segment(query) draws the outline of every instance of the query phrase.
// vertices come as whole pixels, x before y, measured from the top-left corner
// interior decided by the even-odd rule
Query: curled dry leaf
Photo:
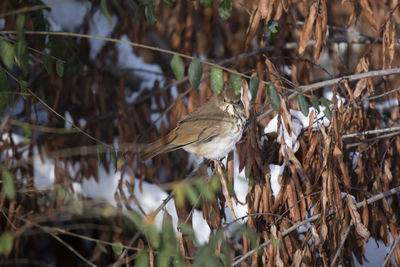
[[[360,0],[360,5],[362,6],[363,12],[364,17],[366,18],[368,22],[376,31],[379,29],[376,21],[375,20],[375,16],[371,8],[368,0]]]
[[[307,18],[304,23],[301,35],[300,37],[300,41],[298,53],[302,56],[304,52],[307,45],[307,43],[310,39],[312,34],[312,30],[317,16],[318,4],[319,3],[315,2],[311,5],[310,10],[310,12]]]
[[[362,92],[366,87],[367,81],[367,79],[362,79],[357,82],[356,87],[354,91],[354,98],[356,98],[360,96]]]
[[[249,118],[250,116],[250,101],[248,91],[249,90],[247,81],[244,79],[242,79],[242,86],[243,90],[242,99],[244,105],[246,116],[246,118]]]
[[[246,31],[247,36],[246,43],[246,47],[250,41],[254,36],[257,30],[259,23],[261,19],[261,13],[257,7],[253,12],[251,16],[249,26]]]
[[[273,0],[259,0],[258,3],[258,10],[260,11],[262,19],[265,19],[268,15],[268,14],[270,7],[270,2],[273,2]]]
[[[233,208],[233,205],[232,200],[230,196],[227,184],[223,173],[221,165],[217,163],[217,167],[219,175],[222,188],[222,191],[226,201],[229,209],[235,219],[237,219],[237,217]]]
[[[369,238],[370,234],[368,230],[362,223],[360,216],[354,203],[353,200],[349,194],[347,194],[346,197],[346,202],[349,209],[350,214],[355,226],[357,233],[365,240]]]

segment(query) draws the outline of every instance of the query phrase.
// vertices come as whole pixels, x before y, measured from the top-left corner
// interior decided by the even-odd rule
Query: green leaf
[[[210,8],[211,6],[212,0],[200,0],[200,4],[204,7],[206,8]]]
[[[107,252],[108,254],[108,252],[105,246],[99,242],[97,240],[96,243],[97,246],[100,250],[101,251],[106,254]]]
[[[66,189],[60,185],[56,185],[56,189],[57,195],[61,200],[65,200],[66,196],[67,198],[68,193]]]
[[[27,76],[29,67],[29,63],[27,49],[26,43],[24,39],[20,39],[16,44],[16,61],[17,65],[21,68],[22,71],[24,76]]]
[[[26,95],[28,94],[30,95],[27,90],[28,86],[28,82],[24,80],[20,80],[20,89],[24,100],[26,100]]]
[[[274,110],[278,110],[280,106],[281,102],[279,94],[274,83],[270,82],[268,84],[267,92],[271,103]]]
[[[277,21],[270,20],[263,28],[264,36],[272,43],[276,42],[276,41],[281,29]]]
[[[150,4],[145,6],[145,16],[150,25],[154,25],[157,21],[157,19],[155,15],[154,8],[154,6]]]
[[[216,67],[212,67],[211,69],[210,76],[210,82],[211,88],[214,93],[218,95],[223,89],[224,85],[224,80],[223,73],[222,69]]]
[[[214,194],[220,190],[221,186],[220,180],[218,176],[216,175],[214,175],[209,182],[208,185],[210,189]]]
[[[199,178],[195,180],[195,184],[197,188],[201,194],[205,199],[210,201],[215,199],[215,195],[213,190],[209,190],[211,189],[210,186],[207,185],[203,178],[199,177]]]
[[[203,72],[203,68],[201,63],[198,59],[194,59],[190,64],[188,70],[189,79],[191,84],[194,89],[198,89],[201,79]]]
[[[0,67],[0,115],[3,115],[5,112],[7,105],[9,105],[11,101],[11,93],[10,95],[11,90],[7,77],[7,76],[3,68]]]
[[[231,73],[229,79],[229,81],[232,87],[234,94],[239,95],[240,95],[241,92],[242,80],[241,76],[237,74],[233,73]]]
[[[185,188],[183,184],[184,183],[178,183],[173,186],[174,196],[175,202],[177,207],[182,207],[184,203],[185,195]]]
[[[11,201],[15,199],[16,195],[16,191],[14,177],[9,171],[5,170],[3,170],[2,173],[4,190],[6,195],[7,199]]]
[[[98,142],[97,143],[97,154],[98,164],[101,165],[102,163],[102,158],[103,154],[105,151],[104,145],[102,143]]]
[[[112,248],[113,252],[118,256],[121,255],[121,254],[123,250],[123,246],[121,242],[115,242],[117,243],[113,243]]]
[[[131,214],[132,215],[131,218],[134,223],[139,230],[142,230],[144,227],[144,221],[142,215],[140,213],[136,211],[132,211]]]
[[[52,73],[52,60],[51,58],[47,53],[44,57],[43,63],[46,70],[49,75],[53,74]]]
[[[312,95],[312,105],[318,114],[320,112],[318,100],[316,96],[314,95]]]
[[[191,204],[196,207],[199,205],[199,200],[198,196],[196,192],[190,184],[186,184],[185,187],[185,191],[186,195],[188,198]]]
[[[125,156],[125,152],[121,150],[120,153],[120,157],[124,164],[127,164],[127,160]]]
[[[251,95],[251,99],[253,102],[255,98],[256,98],[259,85],[259,77],[257,76],[255,76],[251,78],[250,81],[249,87]]]
[[[218,9],[219,14],[220,16],[223,20],[227,20],[231,15],[232,11],[232,4],[230,0],[223,0],[221,4]]]
[[[25,124],[22,124],[21,127],[24,133],[24,138],[25,140],[29,140],[30,139],[32,135],[32,131],[31,127]]]
[[[14,63],[14,52],[15,54],[14,46],[8,42],[4,40],[0,40],[0,55],[3,62],[6,67],[10,70],[12,70]]]
[[[11,90],[6,73],[3,68],[0,67],[0,91],[3,91],[10,92]]]
[[[320,99],[321,103],[325,108],[323,111],[323,112],[328,120],[331,121],[332,117],[332,112],[330,108],[330,106],[332,103],[332,102],[325,98],[322,98]]]
[[[64,71],[64,64],[61,60],[57,60],[56,63],[56,71],[58,75],[60,78],[63,77]]]
[[[307,117],[309,113],[309,108],[310,106],[303,94],[299,93],[298,96],[298,104],[300,109],[303,114],[303,115]]]
[[[193,228],[189,225],[185,224],[181,224],[179,227],[182,233],[186,235],[189,239],[189,240],[194,241],[195,241],[195,232]]]
[[[157,262],[156,266],[159,267],[165,267],[169,266],[169,264],[171,259],[171,255],[168,250],[164,247],[161,251],[160,250],[157,256]]]
[[[0,255],[9,255],[11,252],[13,245],[13,237],[9,231],[4,231],[0,236]]]
[[[185,67],[184,63],[182,59],[179,55],[175,54],[174,55],[171,61],[170,65],[175,76],[178,81],[182,80],[184,76],[185,71]]]
[[[115,149],[113,149],[110,154],[112,163],[115,169],[117,169],[117,153]]]
[[[174,245],[176,244],[176,239],[173,227],[169,221],[165,220],[163,220],[162,227],[163,241],[163,245],[167,245],[166,244],[175,246]]]
[[[20,13],[19,13],[17,17],[16,24],[17,31],[18,33],[18,37],[19,39],[23,39],[24,37],[24,29],[26,18],[24,14]]]
[[[106,18],[108,22],[108,23],[111,27],[112,23],[112,18],[108,9],[107,4],[107,0],[101,0],[100,5],[101,10],[103,14]]]
[[[164,0],[165,3],[170,7],[172,7],[172,3],[171,0]]]
[[[135,261],[135,266],[140,267],[146,267],[150,266],[149,262],[148,251],[147,249],[144,249],[139,252]]]
[[[157,229],[155,225],[153,224],[154,225],[149,225],[146,230],[146,233],[149,240],[153,248],[158,249],[160,246],[160,237]]]

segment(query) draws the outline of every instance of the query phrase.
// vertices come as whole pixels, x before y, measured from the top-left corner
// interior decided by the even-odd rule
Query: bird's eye
[[[225,98],[223,99],[224,103],[226,103],[226,99]]]
[[[241,102],[241,100],[239,100],[235,103],[238,104],[242,103]]]

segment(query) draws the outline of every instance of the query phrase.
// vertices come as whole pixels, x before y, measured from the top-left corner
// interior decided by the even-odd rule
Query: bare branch
[[[383,263],[382,266],[383,267],[387,266],[388,263],[392,255],[400,240],[400,234],[396,239],[392,246],[391,247],[391,248],[388,254],[386,255]]]
[[[341,77],[323,81],[314,83],[313,84],[300,86],[297,89],[303,93],[306,93],[316,89],[322,88],[326,86],[331,86],[339,83],[345,80],[349,81],[349,82],[367,78],[392,75],[400,74],[400,67],[389,69],[372,71],[356,74],[343,76]],[[257,121],[260,121],[266,117],[274,111],[271,109],[262,113],[257,117]],[[287,97],[289,101],[295,98],[298,94],[298,92],[294,92]],[[268,102],[261,110],[264,110],[269,104]]]

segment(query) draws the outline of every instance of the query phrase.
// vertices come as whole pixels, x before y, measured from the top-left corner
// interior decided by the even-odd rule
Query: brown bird
[[[216,98],[207,102],[185,117],[179,122],[177,127],[175,128],[164,137],[150,144],[143,144],[141,150],[143,159],[148,160],[159,154],[176,150],[182,148],[189,152],[195,153],[208,159],[217,160],[221,159],[234,149],[235,145],[241,138],[246,121],[246,117],[244,107],[239,95],[235,95],[232,89],[227,89]]]

